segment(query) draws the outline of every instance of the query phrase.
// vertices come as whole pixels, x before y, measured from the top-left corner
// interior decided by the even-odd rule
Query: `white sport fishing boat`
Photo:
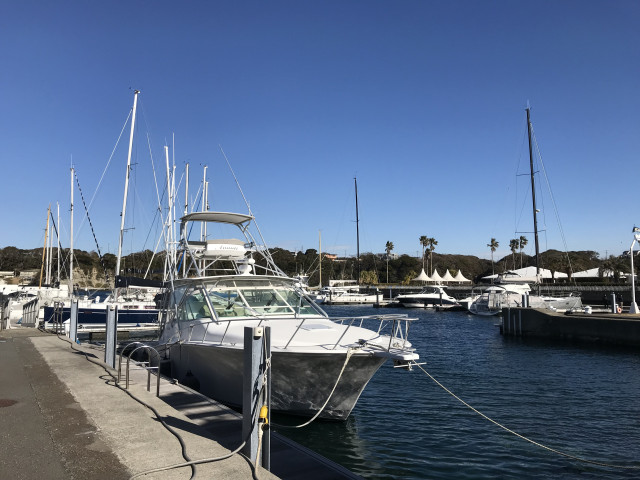
[[[181,220],[181,240],[178,255],[182,260],[179,279],[175,279],[167,303],[166,314],[161,322],[160,348],[170,361],[172,376],[183,383],[188,381],[204,394],[227,405],[238,406],[242,404],[243,350],[244,327],[268,326],[271,330],[272,410],[312,417],[320,412],[322,418],[344,420],[349,416],[365,386],[385,361],[391,360],[398,366],[409,368],[419,357],[407,339],[410,318],[405,315],[377,315],[352,318],[331,319],[300,287],[296,280],[285,275],[275,264],[267,248],[258,246],[249,228],[254,218],[250,215],[209,211],[187,214]],[[186,237],[194,221],[237,227],[244,239],[190,241]],[[214,226],[209,226],[207,232],[214,232]]]
[[[321,304],[332,305],[370,305],[378,303],[382,297],[382,293],[375,289],[375,293],[371,293],[361,292],[360,287],[355,280],[330,280],[329,285],[322,288],[316,298],[316,301]]]
[[[395,300],[399,305],[408,308],[425,308],[439,306],[455,306],[459,305],[458,301],[444,290],[444,287],[439,285],[435,285],[433,286],[428,286],[418,293],[398,295]]]

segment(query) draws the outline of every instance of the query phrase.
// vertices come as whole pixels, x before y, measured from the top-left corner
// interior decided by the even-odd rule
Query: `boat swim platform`
[[[66,339],[32,328],[0,329],[0,442],[0,477],[15,480],[67,480],[71,478],[93,480],[125,480],[138,473],[185,462],[179,441],[162,425],[153,412],[115,385],[111,375],[117,378],[117,371],[103,364],[104,350],[96,345],[74,344]],[[161,377],[160,398],[155,396],[155,375],[151,376],[151,392],[147,391],[147,371],[131,364],[129,392],[157,410],[161,418],[179,434],[185,442],[187,454],[193,460],[223,456],[240,445],[242,422],[240,415],[226,407],[180,385]],[[259,479],[360,479],[357,475],[272,431],[271,442],[271,473],[261,468],[257,472]],[[224,478],[228,480],[243,480],[254,477],[248,460],[237,454],[225,460],[197,465],[198,478]],[[190,466],[139,476],[144,480],[182,480],[191,477]],[[125,362],[123,360],[123,386]]]
[[[635,347],[640,346],[640,314],[595,312],[590,314],[579,312],[561,313],[543,309],[529,308],[502,308],[502,322],[499,326],[501,334],[505,336],[547,338]]]

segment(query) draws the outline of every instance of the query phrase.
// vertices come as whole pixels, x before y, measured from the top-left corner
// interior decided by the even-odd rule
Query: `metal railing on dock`
[[[127,356],[125,376],[125,389],[129,390],[130,370],[130,366],[131,356],[136,352],[140,350],[145,352],[147,355],[147,362],[141,361],[143,362],[133,360],[138,370],[147,370],[147,391],[150,391],[151,375],[151,371],[155,370],[157,379],[156,382],[156,396],[160,397],[160,368],[161,360],[159,354],[155,348],[141,342],[132,342],[124,347],[119,356],[118,369],[118,385],[121,381],[122,367],[122,361],[124,353],[127,349],[133,345],[138,345],[137,347],[132,349]],[[151,351],[155,354],[157,361],[157,366],[151,366]]]

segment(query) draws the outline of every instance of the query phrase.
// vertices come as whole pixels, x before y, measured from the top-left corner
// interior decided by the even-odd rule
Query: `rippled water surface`
[[[368,384],[348,422],[317,422],[300,430],[280,432],[366,478],[375,479],[621,479],[640,478],[640,351],[636,349],[604,347],[596,345],[502,337],[495,325],[499,319],[473,316],[458,312],[443,313],[426,310],[375,310],[371,307],[326,307],[330,315],[366,315],[378,313],[407,313],[419,319],[411,327],[410,338],[426,364],[423,368],[463,400],[497,422],[534,441],[567,454],[601,463],[639,467],[635,469],[601,467],[573,460],[530,443],[496,426],[458,401],[417,368],[410,372],[395,369],[387,362]]]

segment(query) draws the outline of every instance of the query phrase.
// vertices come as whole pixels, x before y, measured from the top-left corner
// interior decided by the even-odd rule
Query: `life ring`
[[[622,308],[618,306],[617,308],[617,312],[618,314],[622,313]]]

